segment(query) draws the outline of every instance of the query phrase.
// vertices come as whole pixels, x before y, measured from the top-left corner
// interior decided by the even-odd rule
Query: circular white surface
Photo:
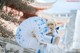
[[[16,36],[16,40],[20,46],[22,46],[24,48],[28,48],[37,49],[39,45],[39,44],[36,38],[32,37],[32,30],[35,34],[36,33],[37,36],[37,33],[43,34],[42,35],[46,33],[47,29],[46,20],[42,18],[38,17],[32,17],[27,19],[21,23],[17,30]],[[36,46],[35,47],[35,45],[36,45]]]

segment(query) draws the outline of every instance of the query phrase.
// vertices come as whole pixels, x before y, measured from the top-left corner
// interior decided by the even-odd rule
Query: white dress
[[[57,46],[59,45],[54,44],[56,37],[58,37],[58,33],[56,29],[55,29],[52,34],[48,34],[47,35],[48,32],[47,30],[46,35],[47,34],[45,37],[43,38],[47,41],[45,41],[47,45],[48,46],[42,45],[41,44],[37,52],[35,53],[56,53],[61,52],[61,49]],[[51,39],[53,38],[53,40]],[[48,30],[49,30],[49,29],[48,28]],[[53,36],[54,36],[55,37],[53,37]],[[52,42],[51,43],[51,41],[52,41]]]

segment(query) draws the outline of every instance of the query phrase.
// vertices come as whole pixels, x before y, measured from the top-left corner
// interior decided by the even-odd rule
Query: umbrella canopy
[[[16,40],[20,46],[22,46],[24,48],[28,48],[37,49],[39,45],[39,41],[34,37],[33,36],[33,35],[37,37],[39,39],[41,39],[37,36],[44,36],[42,35],[46,33],[48,29],[47,30],[46,20],[42,18],[38,17],[32,17],[27,19],[21,23],[17,30],[16,36]],[[36,45],[36,46],[35,47],[35,45]]]

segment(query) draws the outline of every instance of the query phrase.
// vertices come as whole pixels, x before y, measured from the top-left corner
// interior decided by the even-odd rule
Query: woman
[[[46,41],[45,45],[43,42],[40,46],[40,49],[39,47],[38,53],[52,53],[57,51],[61,51],[60,50],[58,46],[59,41],[60,37],[58,36],[58,32],[56,28],[56,24],[54,20],[55,19],[48,19],[46,25],[47,23],[48,29],[49,30],[45,33],[44,40],[46,40],[45,43]],[[55,50],[55,51],[54,52],[54,50]]]
[[[58,44],[59,41],[58,32],[56,29],[56,24],[54,20],[52,19],[51,19],[47,21],[47,24],[49,29],[47,33],[48,36],[52,36],[51,43],[54,43],[55,41],[55,44]]]

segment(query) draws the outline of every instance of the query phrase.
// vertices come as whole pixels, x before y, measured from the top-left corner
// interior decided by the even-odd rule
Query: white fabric
[[[61,50],[63,49],[60,49],[57,45],[47,44],[47,46],[45,46],[41,45],[40,49],[41,53],[65,53]]]

